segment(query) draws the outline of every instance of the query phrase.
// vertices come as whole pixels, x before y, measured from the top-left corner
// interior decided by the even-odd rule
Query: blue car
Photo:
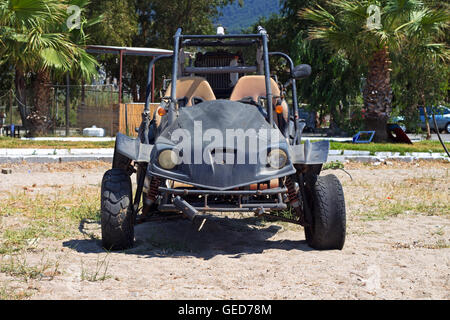
[[[438,106],[436,107],[427,107],[427,112],[429,124],[431,129],[434,129],[434,124],[432,116],[432,111],[434,111],[435,117],[439,131],[444,130],[448,133],[450,133],[450,108],[442,106]],[[426,130],[426,125],[423,107],[420,107],[420,127],[424,130]]]
[[[403,131],[406,132],[406,127],[404,123],[404,117],[402,116],[391,117],[390,123],[394,124],[398,124]]]

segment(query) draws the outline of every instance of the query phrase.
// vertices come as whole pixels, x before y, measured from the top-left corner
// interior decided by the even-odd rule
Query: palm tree
[[[363,94],[365,117],[365,124],[367,129],[376,131],[375,141],[386,141],[388,137],[386,129],[387,121],[392,110],[391,65],[390,51],[397,53],[401,52],[401,47],[415,39],[422,39],[423,46],[435,49],[444,45],[433,46],[435,38],[446,28],[450,16],[445,12],[427,8],[423,2],[418,0],[386,0],[382,1],[364,0],[359,1],[349,0],[334,0],[327,3],[331,10],[327,10],[320,6],[303,10],[298,14],[303,18],[313,21],[316,25],[309,30],[310,39],[319,39],[336,51],[343,52],[356,63],[365,65],[368,69]]]
[[[84,12],[90,2],[87,0],[66,0],[61,3],[63,3],[63,23],[56,21],[49,25],[48,32],[65,36],[65,40],[71,44],[71,51],[67,53],[63,51],[55,50],[51,48],[44,49],[41,56],[43,57],[43,67],[38,70],[33,84],[34,98],[34,106],[35,112],[27,117],[39,122],[40,123],[34,123],[33,128],[39,134],[43,134],[53,124],[53,120],[43,124],[43,119],[42,115],[48,114],[48,107],[51,100],[50,79],[61,79],[64,75],[69,74],[71,78],[86,80],[90,81],[97,72],[98,62],[82,48],[86,46],[89,36],[85,33],[85,29],[94,25],[102,21],[103,16],[96,16],[89,20],[85,18]],[[79,24],[69,28],[67,21],[69,15],[66,8],[75,4],[81,11]]]
[[[74,3],[83,7],[90,3],[85,0],[62,1],[56,0],[5,0],[0,2],[0,63],[15,65],[15,85],[22,122],[30,130],[32,135],[45,134],[52,124],[48,110],[50,93],[48,85],[52,75],[69,72],[78,73],[88,78],[95,74],[96,61],[87,54],[80,44],[87,36],[80,30],[69,30],[66,25],[68,6]],[[27,112],[25,106],[27,102],[25,88],[28,74],[33,74],[34,105],[31,112]]]

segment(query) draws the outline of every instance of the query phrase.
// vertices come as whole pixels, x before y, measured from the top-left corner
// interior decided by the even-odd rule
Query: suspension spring
[[[288,195],[289,201],[292,207],[295,211],[296,215],[298,218],[298,222],[302,225],[304,225],[304,214],[302,209],[300,205],[299,193],[300,192],[296,190],[294,182],[292,178],[291,177],[287,177],[285,181],[285,186],[287,187],[288,191]]]
[[[158,191],[160,184],[161,186],[161,182],[159,178],[155,176],[154,175],[151,179],[151,180],[149,188],[147,195],[146,203],[150,205],[156,202],[156,199],[158,195],[159,189]]]
[[[300,207],[299,206],[299,202],[298,193],[295,188],[295,185],[291,177],[287,177],[285,183],[286,186],[288,190],[288,197],[291,204],[294,208]]]

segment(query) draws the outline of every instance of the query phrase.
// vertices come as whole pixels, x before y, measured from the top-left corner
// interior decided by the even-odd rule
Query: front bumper
[[[163,198],[170,198],[170,196],[179,196],[195,198],[195,201],[189,201],[190,205],[200,212],[255,212],[274,211],[287,209],[287,205],[283,201],[283,195],[288,192],[287,188],[275,188],[263,190],[226,190],[222,191],[216,190],[204,190],[187,188],[183,189],[179,189],[159,187],[159,191]],[[162,212],[170,212],[177,211],[176,205],[169,203],[167,204],[161,204],[157,209]],[[228,201],[218,202],[216,197],[224,197]],[[261,200],[261,198],[269,198],[266,200]],[[215,198],[211,201],[209,200]]]

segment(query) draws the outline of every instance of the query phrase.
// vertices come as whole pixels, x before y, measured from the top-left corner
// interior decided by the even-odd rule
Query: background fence
[[[135,129],[139,127],[142,120],[142,113],[144,109],[144,103],[128,103],[126,104],[114,104],[108,107],[102,108],[100,114],[98,109],[87,106],[79,107],[77,116],[78,120],[78,126],[85,128],[94,126],[105,129],[105,134],[109,136],[113,136],[118,132],[126,134],[130,136],[137,136]],[[159,104],[150,104],[151,117]]]
[[[51,99],[48,104],[49,108],[49,114],[47,115],[52,121],[53,125],[50,135],[62,136],[66,135],[66,125],[68,120],[70,136],[81,135],[84,128],[95,126],[99,128],[105,129],[105,135],[110,136],[115,136],[118,131],[131,136],[136,136],[135,128],[139,126],[142,119],[143,103],[132,103],[132,98],[130,94],[124,93],[122,98],[124,103],[118,105],[118,91],[116,85],[104,85],[76,86],[54,85],[50,87]],[[27,114],[32,110],[32,99],[26,99],[26,104],[21,104],[13,90],[8,91],[0,91],[0,114],[6,115],[3,121],[3,126],[8,126],[13,123],[16,126],[22,126],[22,122],[19,110],[19,105],[21,105]],[[151,104],[151,113],[152,116],[158,104]],[[66,118],[66,109],[68,109],[68,113]],[[26,95],[32,97],[32,94]],[[24,135],[25,131],[20,133]]]
[[[130,136],[137,136],[137,133],[135,129],[139,127],[141,123],[142,119],[142,113],[144,109],[144,103],[132,103],[128,104],[121,104],[119,107],[119,121],[118,132],[126,134]],[[159,105],[158,103],[151,103],[150,106],[150,117],[152,118],[156,110]]]

